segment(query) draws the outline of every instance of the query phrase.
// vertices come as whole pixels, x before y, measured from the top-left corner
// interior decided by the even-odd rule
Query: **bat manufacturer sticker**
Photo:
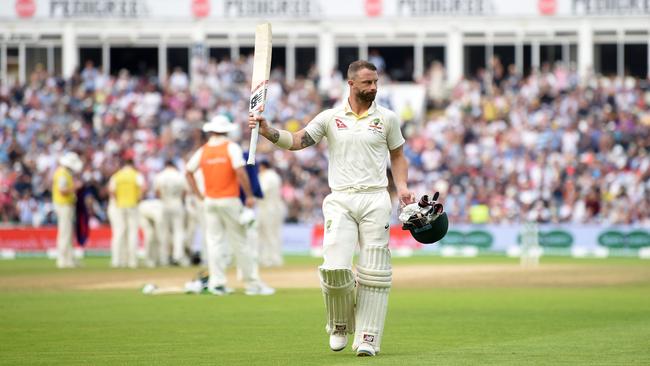
[[[371,334],[363,334],[363,338],[362,336],[363,341],[369,343],[373,343],[375,340],[375,335]]]
[[[266,94],[268,86],[268,79],[256,87],[250,98],[249,111],[260,112],[266,98]]]

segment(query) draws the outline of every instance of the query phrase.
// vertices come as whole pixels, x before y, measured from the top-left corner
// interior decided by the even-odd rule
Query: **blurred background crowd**
[[[405,151],[411,165],[409,175],[411,187],[418,195],[439,190],[450,219],[456,223],[504,223],[528,221],[559,223],[650,224],[650,88],[647,80],[597,77],[578,78],[575,70],[562,64],[548,65],[523,77],[495,58],[491,70],[447,88],[444,69],[439,63],[433,63],[420,83],[426,90],[426,116],[418,120],[410,110],[399,111],[407,143]],[[225,114],[240,128],[231,137],[246,149],[248,145],[247,117],[252,57],[243,57],[235,62],[228,59],[191,62],[191,79],[183,69],[174,70],[163,84],[154,77],[129,75],[125,70],[114,76],[105,75],[90,62],[66,81],[37,68],[26,85],[0,85],[0,224],[47,225],[55,220],[51,200],[51,179],[59,157],[67,150],[76,151],[85,163],[81,178],[93,190],[95,223],[106,222],[107,180],[120,166],[124,153],[134,157],[135,165],[149,183],[171,158],[181,170],[189,156],[204,140],[200,128],[213,114]],[[286,222],[316,223],[322,220],[321,202],[328,193],[326,141],[314,147],[296,152],[281,151],[264,142],[258,152],[269,160],[283,179],[282,195],[287,206]],[[316,113],[339,102],[344,94],[344,77],[335,70],[332,85],[322,86],[316,71],[287,85],[281,68],[272,71],[265,116],[289,132],[301,129]],[[379,87],[391,80],[384,72]],[[378,101],[390,108],[390,98]]]

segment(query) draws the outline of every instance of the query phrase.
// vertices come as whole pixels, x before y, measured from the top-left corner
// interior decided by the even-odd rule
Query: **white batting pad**
[[[379,352],[387,310],[389,293],[392,282],[392,271],[390,263],[390,252],[387,247],[379,246],[366,246],[361,249],[358,263],[356,267],[358,284],[357,295],[356,328],[353,349],[357,349],[362,342],[371,344],[374,348],[375,352]]]
[[[327,317],[326,331],[331,334],[335,331],[350,333],[354,332],[354,322],[355,318],[354,311],[354,275],[352,271],[348,269],[329,269],[319,268],[322,289],[326,307]]]

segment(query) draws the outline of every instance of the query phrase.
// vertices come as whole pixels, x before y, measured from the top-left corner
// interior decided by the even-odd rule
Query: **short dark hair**
[[[261,166],[268,169],[271,167],[270,161],[265,159],[264,159],[260,161],[259,164]]]
[[[364,60],[359,60],[352,62],[349,66],[347,72],[347,78],[349,79],[353,79],[356,75],[357,72],[362,69],[368,69],[372,71],[377,71],[377,70],[376,66],[372,63]]]

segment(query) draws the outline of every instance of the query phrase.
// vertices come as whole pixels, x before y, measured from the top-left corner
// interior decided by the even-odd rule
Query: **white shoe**
[[[200,294],[203,290],[203,285],[200,280],[193,280],[195,281],[190,281],[185,283],[184,288],[185,293],[190,294]]]
[[[145,284],[142,289],[142,293],[146,295],[152,295],[157,290],[157,286],[155,284],[149,283],[147,284]]]
[[[248,295],[253,296],[257,295],[266,296],[272,295],[275,293],[275,289],[265,284],[260,282],[252,285],[247,286],[245,290],[245,294]]]
[[[178,262],[181,267],[189,267],[191,264],[191,262],[189,258],[187,257],[182,257]]]
[[[357,349],[357,356],[362,357],[373,356],[377,355],[373,346],[365,342],[362,342]]]
[[[227,295],[232,293],[235,291],[225,286],[215,286],[217,287],[209,288],[208,292],[214,295],[221,296]]]
[[[335,332],[330,335],[329,344],[332,351],[338,352],[342,350],[347,346],[348,338],[346,333],[342,332]]]

